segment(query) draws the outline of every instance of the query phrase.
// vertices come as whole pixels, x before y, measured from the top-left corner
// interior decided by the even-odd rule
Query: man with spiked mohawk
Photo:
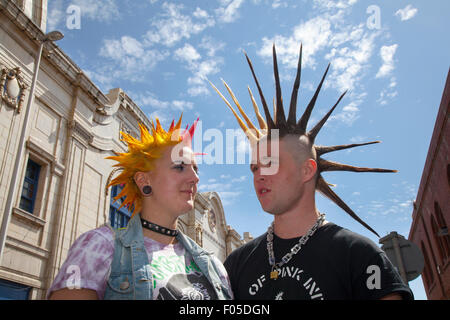
[[[266,120],[261,115],[253,95],[249,89],[251,99],[260,128],[256,127],[245,113],[229,86],[224,84],[242,116],[244,121],[215,86],[211,84],[231,110],[251,143],[253,157],[251,167],[255,191],[264,211],[274,215],[274,220],[266,233],[232,252],[225,262],[233,290],[236,299],[391,299],[412,298],[412,292],[402,281],[400,276],[383,251],[370,240],[325,220],[325,215],[316,210],[315,191],[319,191],[369,230],[378,236],[376,232],[353,212],[330,187],[323,177],[321,172],[330,171],[378,172],[397,172],[393,170],[357,167],[334,162],[321,158],[325,153],[376,143],[380,141],[356,144],[325,147],[315,145],[315,139],[320,130],[344,96],[345,91],[330,110],[310,131],[306,130],[309,119],[330,66],[326,70],[313,96],[301,117],[297,122],[296,114],[298,90],[300,85],[302,45],[287,120],[284,111],[276,54],[275,45],[273,45],[273,58],[276,94],[273,119],[250,60],[245,54],[259,93]]]

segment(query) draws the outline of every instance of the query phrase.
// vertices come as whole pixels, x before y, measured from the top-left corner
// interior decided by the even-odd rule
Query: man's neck
[[[315,206],[307,210],[295,210],[281,214],[275,215],[274,220],[274,233],[279,237],[283,239],[287,239],[296,238],[305,235],[308,231],[315,223],[319,217],[320,213],[316,210]]]

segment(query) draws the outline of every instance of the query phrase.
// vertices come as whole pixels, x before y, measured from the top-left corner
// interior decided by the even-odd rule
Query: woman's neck
[[[166,213],[158,212],[155,210],[151,210],[143,206],[141,213],[141,218],[150,222],[169,229],[176,230],[178,217],[171,217],[171,215]],[[152,239],[158,242],[165,244],[173,244],[177,243],[176,237],[164,235],[145,228],[143,228],[143,235],[148,238]]]

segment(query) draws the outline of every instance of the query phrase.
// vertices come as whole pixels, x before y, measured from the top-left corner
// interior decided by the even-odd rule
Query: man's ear
[[[315,176],[317,172],[318,167],[317,166],[317,162],[313,159],[310,158],[305,161],[302,168],[304,175],[304,182],[307,182],[313,179]]]
[[[150,185],[150,180],[147,172],[136,172],[134,176],[134,180],[139,189],[141,189],[146,185]]]

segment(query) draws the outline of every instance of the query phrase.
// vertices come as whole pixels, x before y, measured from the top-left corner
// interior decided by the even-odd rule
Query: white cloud
[[[236,203],[236,202],[240,195],[241,197],[242,192],[238,191],[218,191],[218,193],[219,195],[223,206],[232,205]],[[214,191],[216,190],[212,190],[210,191]]]
[[[147,32],[146,36],[145,36],[147,44],[151,45],[154,44],[162,44],[171,47],[184,38],[189,39],[192,34],[198,34],[207,28],[215,25],[214,19],[205,11],[198,8],[193,12],[192,17],[181,12],[185,7],[181,4],[165,3],[161,6],[164,11],[161,15],[163,17],[152,22],[153,28]]]
[[[267,59],[267,61],[271,61],[272,57],[272,48],[274,42],[276,45],[277,56],[279,63],[291,68],[296,68],[298,60],[299,48],[301,42],[303,45],[303,58],[302,65],[305,67],[314,67],[316,63],[314,58],[314,54],[328,45],[331,34],[331,24],[329,20],[321,16],[319,16],[300,24],[294,28],[291,35],[286,37],[281,35],[277,35],[272,38],[268,38],[264,37],[262,40],[263,43],[261,48],[258,52],[259,55]]]
[[[154,93],[148,92],[144,94],[141,93],[136,95],[135,102],[141,107],[150,107],[155,109],[161,110],[169,114],[168,110],[174,110],[179,111],[192,110],[194,105],[192,102],[181,100],[176,100],[166,101],[158,99]]]
[[[349,7],[355,4],[358,0],[314,0],[314,5],[316,8],[329,9],[344,9]]]
[[[369,30],[363,23],[356,25],[349,25],[346,21],[347,10],[342,10],[353,5],[357,1],[322,1],[316,0],[314,5],[326,10],[321,14],[295,26],[289,36],[276,35],[272,38],[263,38],[261,48],[257,53],[271,62],[272,55],[272,44],[276,43],[277,55],[279,64],[287,69],[296,69],[298,60],[299,43],[303,43],[302,67],[316,69],[317,65],[316,60],[322,55],[327,60],[331,62],[331,68],[324,85],[325,89],[331,87],[336,89],[341,93],[346,90],[350,90],[349,95],[353,100],[342,108],[341,107],[330,117],[329,122],[337,120],[351,126],[359,117],[360,111],[359,107],[367,94],[359,83],[366,75],[375,46],[375,41],[382,32]],[[317,83],[307,82],[302,86],[308,90],[316,89]],[[281,80],[291,80],[290,77],[284,76],[281,71]],[[324,71],[325,66],[321,67],[320,73]]]
[[[163,126],[164,128],[164,123],[169,123],[169,121],[171,121],[169,114],[164,110],[156,110],[148,114],[148,119],[153,120],[154,120],[157,118]]]
[[[385,77],[391,74],[395,67],[394,64],[394,56],[398,47],[397,43],[393,45],[389,46],[382,46],[380,50],[380,55],[383,61],[383,64],[378,71],[376,75],[376,79],[377,78]]]
[[[291,81],[294,77],[284,76],[282,69],[296,69],[298,60],[299,43],[303,43],[303,52],[302,67],[315,70],[319,67],[320,76],[327,66],[316,63],[323,58],[331,63],[331,67],[324,85],[323,89],[334,88],[340,93],[350,90],[346,97],[350,102],[343,100],[344,106],[337,109],[327,123],[337,120],[347,125],[352,125],[360,116],[360,105],[364,103],[367,93],[361,81],[366,77],[370,69],[371,59],[374,55],[377,39],[383,32],[376,30],[369,30],[364,23],[354,24],[349,23],[348,17],[351,7],[358,1],[352,0],[333,1],[329,0],[314,0],[314,7],[319,9],[320,14],[302,22],[293,28],[289,35],[276,35],[271,38],[263,38],[261,48],[258,52],[270,64],[272,57],[272,44],[276,44],[281,79]],[[311,90],[317,87],[318,81],[313,82],[306,80],[302,85],[303,89]],[[290,75],[293,72],[285,72]]]
[[[196,96],[205,94],[209,94],[209,85],[206,80],[207,80],[208,76],[218,73],[220,70],[220,66],[223,62],[223,58],[219,57],[211,57],[201,61],[201,56],[196,49],[189,44],[185,44],[184,48],[177,49],[175,52],[175,57],[187,63],[186,68],[192,72],[192,75],[188,77],[187,82],[189,86],[188,91],[189,96]]]
[[[238,178],[234,178],[230,181],[233,183],[239,182],[243,182],[247,180],[247,176],[242,176]]]
[[[81,9],[81,13],[82,17],[85,17],[94,20],[103,22],[107,22],[111,21],[120,17],[119,9],[114,0],[90,1],[92,0],[73,0],[71,4],[79,6]]]
[[[194,86],[189,88],[187,92],[188,92],[189,95],[193,97],[201,95],[208,95],[209,93],[209,92],[208,88],[204,85],[200,85],[198,86]]]
[[[199,53],[197,51],[193,46],[189,44],[184,44],[186,45],[182,48],[177,49],[174,53],[175,57],[187,62],[192,63],[196,60],[200,59],[201,57]]]
[[[230,1],[220,1],[222,2],[222,6],[215,10],[215,15],[216,13],[217,18],[220,22],[229,23],[235,21],[238,17],[239,19],[239,15],[238,11],[244,0],[234,0]]]
[[[353,90],[356,86],[356,85],[363,77],[365,75],[363,71],[367,68],[370,59],[373,54],[375,43],[376,33],[365,33],[360,31],[365,27],[359,25],[350,32],[342,32],[341,34],[349,35],[348,41],[339,49],[333,48],[326,58],[331,60],[332,69],[329,80],[326,84],[326,87],[330,86],[342,92],[349,89]],[[338,34],[332,38],[338,38],[342,35]]]
[[[126,56],[138,58],[142,57],[144,53],[144,50],[140,42],[133,38],[128,36],[124,36],[119,40],[104,40],[103,46],[100,50],[100,55],[104,57],[113,58],[111,59],[117,60],[124,59]]]
[[[393,99],[394,98],[398,95],[398,90],[397,92],[395,88],[397,85],[396,79],[395,77],[391,77],[389,85],[381,91],[379,98],[377,101],[380,105],[387,105],[389,101],[389,99]]]
[[[201,56],[190,44],[186,44],[184,48],[185,53],[183,54],[177,50],[176,57],[183,57],[183,61],[187,62],[186,68],[192,72],[192,75],[188,77],[187,82],[189,86],[188,93],[190,96],[209,95],[209,85],[206,80],[210,76],[216,74],[220,71],[220,67],[223,63],[223,58],[215,56],[217,51],[222,50],[226,45],[222,42],[218,42],[210,37],[203,37],[199,47],[201,49],[206,50],[206,56],[209,57],[201,61]]]
[[[199,18],[205,18],[205,19],[209,18],[209,13],[208,15],[207,11],[203,10],[202,9],[197,7],[193,14],[194,17]]]
[[[54,30],[58,29],[58,26],[60,23],[65,17],[65,12],[63,8],[63,5],[62,0],[55,0],[48,6],[47,25],[47,30]]]
[[[112,60],[113,64],[104,64],[94,72],[107,75],[113,79],[121,78],[133,81],[140,81],[144,80],[144,75],[155,67],[157,63],[165,59],[168,55],[168,53],[152,49],[146,49],[137,39],[127,36],[123,36],[118,40],[112,39],[114,40],[105,39],[99,53],[100,56]]]
[[[238,178],[232,179],[230,175],[221,175],[220,178],[225,182],[217,183],[210,183],[204,184],[200,181],[198,189],[199,192],[209,192],[214,191],[218,193],[221,199],[223,205],[230,205],[236,202],[237,198],[243,193],[241,191],[237,191],[235,182],[241,182],[246,180],[246,176],[242,176]]]
[[[207,37],[203,37],[201,42],[199,45],[199,47],[206,50],[206,54],[211,57],[215,56],[217,51],[220,51],[224,49],[226,45],[224,42],[220,42],[215,40],[211,37],[209,36],[205,36]]]
[[[367,141],[367,137],[358,135],[359,136],[355,136],[350,139],[350,142],[353,143],[360,143],[365,142]]]
[[[108,90],[109,89],[113,87],[113,80],[111,76],[102,72],[99,72],[87,69],[84,69],[83,71],[89,79],[90,79],[99,86],[103,92],[107,92]]]
[[[276,9],[282,7],[286,7],[288,6],[287,2],[285,2],[281,0],[274,0],[272,3],[272,8]]]
[[[360,117],[359,115],[360,109],[359,111],[358,105],[362,102],[360,101],[353,101],[341,109],[343,110],[339,112],[334,115],[331,116],[328,121],[327,124],[331,123],[333,120],[337,120],[342,122],[349,126],[350,126]]]
[[[404,8],[397,11],[396,10],[395,16],[399,17],[402,20],[400,21],[405,21],[410,19],[414,17],[417,14],[418,10],[417,8],[411,7],[413,6],[409,4]]]
[[[390,88],[394,88],[397,84],[396,79],[397,78],[393,77],[392,76],[391,81],[389,85]]]
[[[393,99],[394,98],[398,95],[398,91],[394,90],[391,89],[393,88],[389,88],[387,89],[383,89],[380,94],[379,99],[376,101],[381,105],[387,105],[389,101],[389,99]]]
[[[194,103],[181,100],[173,100],[171,103],[172,107],[178,110],[183,111],[187,109],[192,110],[193,108],[193,104]]]

